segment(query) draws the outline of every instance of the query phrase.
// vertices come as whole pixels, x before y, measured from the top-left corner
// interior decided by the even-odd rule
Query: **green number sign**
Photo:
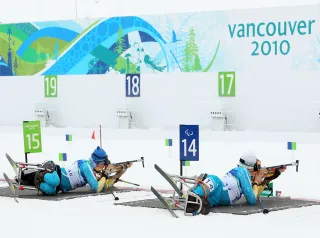
[[[218,84],[219,96],[222,97],[235,97],[235,72],[219,72],[218,75]]]
[[[44,79],[44,87],[45,97],[57,97],[57,82],[58,80],[57,76],[45,76]]]
[[[24,149],[25,153],[37,153],[42,152],[41,132],[40,122],[39,120],[37,121],[24,121],[23,124],[24,145]]]

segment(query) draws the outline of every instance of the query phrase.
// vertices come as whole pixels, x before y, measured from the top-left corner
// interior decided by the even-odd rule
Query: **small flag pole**
[[[293,146],[291,147],[293,147],[292,152],[292,162],[294,162],[294,152],[296,149],[296,142],[292,142]]]
[[[102,135],[101,124],[100,127],[100,148],[102,148]]]
[[[72,134],[66,134],[66,141],[65,143],[67,144],[65,149],[66,153],[61,153],[63,154],[59,155],[59,159],[61,162],[61,166],[64,167],[65,167],[65,161],[67,161],[67,154],[71,153],[73,145],[72,144],[73,138]]]
[[[171,152],[171,148],[173,145],[172,139],[165,139],[165,146],[169,147],[168,148],[168,157],[171,158],[172,156]]]
[[[67,160],[67,153],[59,153],[59,162],[61,163],[59,163],[61,167],[65,167],[65,163]]]
[[[288,142],[288,150],[292,150],[291,151],[292,162],[296,161],[294,159],[294,152],[296,149],[296,142]]]

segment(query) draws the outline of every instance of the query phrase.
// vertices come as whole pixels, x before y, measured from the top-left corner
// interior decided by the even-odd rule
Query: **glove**
[[[202,197],[201,196],[202,203],[202,207],[200,211],[200,214],[206,215],[210,213],[210,204],[208,200]]]
[[[106,180],[105,183],[105,189],[107,189],[111,188],[114,184],[116,180],[117,179],[112,179],[110,178]]]

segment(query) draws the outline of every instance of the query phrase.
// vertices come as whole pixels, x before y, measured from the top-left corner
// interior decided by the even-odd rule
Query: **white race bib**
[[[66,168],[68,178],[71,185],[72,189],[76,189],[76,188],[84,186],[86,184],[83,178],[80,173],[80,168],[79,170],[78,162],[76,161],[68,168]]]
[[[227,174],[221,179],[224,184],[223,190],[227,190],[228,192],[229,197],[231,204],[233,204],[241,198],[242,192],[240,187],[238,184],[238,182],[234,176],[230,174]]]
[[[203,184],[206,184],[209,189],[209,193],[213,191],[214,190],[214,186],[213,182],[210,178],[206,178],[203,182],[205,183]]]

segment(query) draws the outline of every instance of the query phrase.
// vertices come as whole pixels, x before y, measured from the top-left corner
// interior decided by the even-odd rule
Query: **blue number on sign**
[[[180,160],[185,161],[199,161],[199,126],[197,125],[180,125]]]
[[[140,97],[140,74],[126,74],[126,97]]]

